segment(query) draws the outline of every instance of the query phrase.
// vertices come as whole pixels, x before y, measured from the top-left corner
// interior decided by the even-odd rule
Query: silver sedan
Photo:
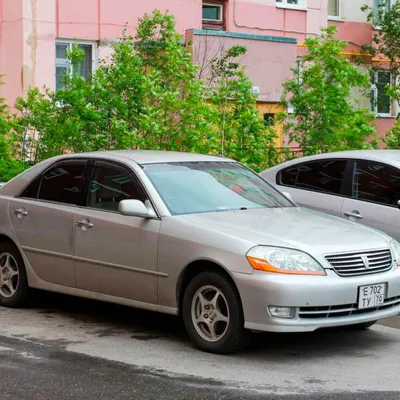
[[[181,316],[192,342],[202,350],[218,353],[232,352],[244,347],[253,331],[296,332],[350,325],[356,329],[365,329],[378,320],[400,313],[400,244],[385,234],[341,219],[300,208],[256,174],[237,162],[219,157],[167,152],[121,151],[60,156],[46,161],[30,169],[0,188],[0,305],[8,307],[22,306],[28,299],[29,287],[117,303]]]
[[[298,205],[338,216],[351,221],[361,223],[383,231],[400,241],[400,150],[361,150],[330,153],[300,158],[279,165],[260,173],[264,178],[289,194]]]

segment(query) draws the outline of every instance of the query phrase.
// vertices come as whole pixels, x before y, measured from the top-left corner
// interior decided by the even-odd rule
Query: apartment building
[[[282,91],[282,82],[291,75],[291,69],[306,50],[302,45],[307,36],[318,34],[321,28],[334,23],[338,28],[338,37],[349,43],[346,54],[359,53],[362,45],[372,43],[373,30],[361,8],[365,4],[375,7],[379,0],[0,0],[0,72],[5,83],[0,89],[0,93],[11,106],[17,97],[24,95],[31,86],[58,88],[62,83],[61,77],[69,68],[66,51],[76,41],[86,54],[80,66],[80,73],[87,78],[96,67],[99,59],[109,55],[111,42],[120,37],[125,24],[133,34],[137,19],[154,9],[167,10],[176,17],[178,31],[187,44],[191,43],[195,62],[206,65],[206,61],[225,48],[238,44],[246,46],[249,51],[242,60],[252,81],[259,100],[258,106],[265,119],[271,121],[280,109],[279,101]],[[391,80],[387,61],[377,58],[369,61],[381,69],[374,76],[374,84],[371,88],[372,98],[380,101],[363,100],[379,115],[377,126],[381,135],[394,124],[398,109],[385,95],[384,86]],[[287,144],[287,140],[281,135],[277,144],[281,146]]]

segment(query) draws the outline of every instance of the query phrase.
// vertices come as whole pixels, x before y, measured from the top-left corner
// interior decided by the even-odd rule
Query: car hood
[[[194,227],[204,227],[219,233],[239,238],[250,242],[255,245],[268,245],[295,248],[311,253],[317,252],[321,254],[325,253],[353,251],[386,248],[390,245],[390,238],[385,234],[368,227],[315,211],[299,207],[289,207],[287,208],[259,209],[184,215],[185,219],[193,223]]]

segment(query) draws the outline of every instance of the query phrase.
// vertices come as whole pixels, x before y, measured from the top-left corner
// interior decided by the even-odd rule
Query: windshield
[[[174,215],[196,213],[263,208],[292,207],[292,203],[268,184],[256,174],[237,163],[223,162],[184,162],[180,163],[165,163],[146,165],[144,170],[170,211]]]

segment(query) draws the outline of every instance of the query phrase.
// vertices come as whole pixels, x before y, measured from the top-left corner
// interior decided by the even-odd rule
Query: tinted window
[[[42,177],[40,176],[39,176],[32,182],[26,188],[22,193],[20,196],[20,197],[25,198],[37,199],[38,192],[40,185]]]
[[[139,200],[143,202],[146,200],[146,196],[141,187],[128,171],[118,166],[111,164],[101,162],[97,162],[95,165],[91,180],[89,185],[88,202],[89,207],[113,211],[118,211],[119,202],[126,199],[132,199]]]
[[[281,172],[280,179],[281,184],[291,186],[328,193],[336,194],[340,194],[346,164],[346,160],[320,160],[322,161],[311,162],[297,165],[284,170]]]
[[[51,201],[75,205],[84,205],[85,169],[86,162],[73,161],[75,162],[60,163],[48,170],[43,176],[39,191],[38,198],[42,200]]]
[[[353,197],[357,199],[375,202],[382,204],[395,206],[400,199],[400,170],[382,164],[369,162],[364,162],[356,162],[353,183]]]

